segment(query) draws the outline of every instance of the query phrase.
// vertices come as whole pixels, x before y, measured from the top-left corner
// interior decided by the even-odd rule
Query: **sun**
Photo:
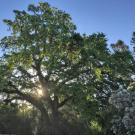
[[[40,89],[38,89],[37,92],[38,97],[42,97],[43,95],[43,91]]]

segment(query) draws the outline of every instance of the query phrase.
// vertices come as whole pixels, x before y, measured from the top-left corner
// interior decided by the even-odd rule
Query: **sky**
[[[26,10],[29,3],[30,4],[36,4],[41,1],[43,2],[47,2],[52,5],[50,6],[56,7],[69,13],[74,23],[77,27],[77,32],[88,34],[88,35],[97,32],[102,32],[106,35],[109,44],[114,43],[119,39],[123,40],[126,44],[130,45],[130,41],[132,36],[133,31],[135,31],[135,18],[134,14],[135,6],[135,0],[0,0],[0,38],[8,34],[7,27],[3,22],[2,20],[5,19],[13,19],[14,15],[12,11],[15,9],[22,10]]]

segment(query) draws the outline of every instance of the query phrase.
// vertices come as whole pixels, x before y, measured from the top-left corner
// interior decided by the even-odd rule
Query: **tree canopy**
[[[98,134],[111,135],[111,124],[109,115],[113,109],[109,102],[112,93],[120,88],[127,88],[133,80],[132,76],[134,73],[134,59],[132,54],[127,45],[125,45],[123,41],[119,40],[116,44],[112,44],[113,53],[107,45],[107,39],[103,33],[95,33],[91,35],[82,35],[76,32],[76,27],[73,23],[70,15],[56,8],[52,7],[47,3],[40,2],[38,5],[29,5],[27,11],[22,11],[14,10],[15,16],[14,20],[3,20],[8,26],[10,30],[10,36],[6,36],[1,39],[0,46],[3,54],[0,60],[0,93],[2,102],[8,104],[22,104],[20,103],[30,104],[38,113],[39,119],[38,134],[41,135],[47,134],[48,135],[75,135]]]

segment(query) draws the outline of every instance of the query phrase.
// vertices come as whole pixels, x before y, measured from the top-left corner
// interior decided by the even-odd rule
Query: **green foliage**
[[[37,111],[39,126],[37,127],[39,131],[39,135],[45,134],[52,135],[50,134],[61,135],[73,135],[101,134],[106,135],[111,134],[110,127],[111,127],[110,120],[108,117],[112,110],[109,103],[109,99],[112,92],[116,90],[120,87],[127,87],[132,80],[131,75],[133,72],[134,60],[132,55],[127,46],[122,41],[118,41],[116,44],[112,45],[113,52],[110,51],[107,45],[107,41],[105,35],[102,33],[95,33],[91,35],[81,35],[76,32],[76,27],[73,23],[70,16],[66,13],[51,6],[47,3],[40,2],[37,6],[33,5],[29,5],[27,11],[22,11],[14,10],[15,16],[14,20],[3,20],[9,27],[11,32],[10,36],[7,36],[1,39],[0,48],[4,51],[0,61],[0,93],[2,97],[2,102],[11,103],[17,102],[18,104],[23,101],[29,102]],[[39,90],[42,90],[42,95],[38,95]]]

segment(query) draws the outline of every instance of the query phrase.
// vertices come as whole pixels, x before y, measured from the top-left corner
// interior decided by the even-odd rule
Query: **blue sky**
[[[124,40],[126,44],[130,44],[130,40],[132,35],[132,32],[135,31],[135,18],[134,14],[135,4],[135,0],[42,0],[48,2],[53,6],[63,10],[70,14],[73,20],[77,27],[77,31],[81,33],[91,34],[95,32],[101,32],[105,33],[108,39],[108,44],[113,43],[120,39]],[[12,19],[14,15],[12,11],[15,9],[18,9],[23,10],[27,9],[28,4],[34,3],[38,3],[40,0],[0,0],[0,38],[7,34],[7,29],[6,25],[1,21],[4,19]]]

